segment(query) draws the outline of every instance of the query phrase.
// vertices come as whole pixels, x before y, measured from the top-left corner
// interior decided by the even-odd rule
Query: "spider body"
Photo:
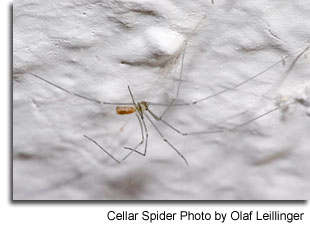
[[[146,101],[143,101],[139,102],[132,107],[126,106],[117,106],[116,109],[116,113],[120,115],[131,114],[136,112],[137,111],[141,114],[143,112],[147,110],[148,110],[148,105],[149,105]]]
[[[135,112],[136,112],[136,107],[132,107],[124,106],[126,107],[121,106],[117,106],[116,109],[116,113],[120,115],[131,114]]]

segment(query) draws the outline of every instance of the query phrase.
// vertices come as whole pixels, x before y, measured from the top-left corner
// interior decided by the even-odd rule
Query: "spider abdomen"
[[[127,114],[131,114],[135,112],[136,112],[136,108],[134,107],[118,107],[120,106],[116,107],[116,113],[122,115]]]

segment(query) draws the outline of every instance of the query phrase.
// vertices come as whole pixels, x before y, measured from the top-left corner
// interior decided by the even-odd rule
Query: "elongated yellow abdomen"
[[[134,107],[116,107],[116,110],[117,114],[123,115],[124,114],[131,114],[135,112],[136,112],[136,108]]]

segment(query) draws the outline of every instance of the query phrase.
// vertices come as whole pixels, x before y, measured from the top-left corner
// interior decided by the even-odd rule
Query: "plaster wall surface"
[[[310,199],[310,58],[308,49],[310,33],[310,5],[308,0],[291,1],[287,0],[236,1],[134,0],[81,0],[69,1],[15,0],[13,8],[13,199],[61,199],[65,200],[126,199],[134,200],[155,199],[241,200],[246,199]],[[141,130],[136,115],[116,115],[114,105],[98,104],[69,94],[35,77],[31,72],[72,92],[107,102],[120,103],[132,103],[127,86],[131,88],[135,100],[168,104],[172,102],[180,83],[179,94],[175,103],[184,103],[201,99],[256,77],[237,88],[193,105],[171,107],[163,119],[183,132],[211,131],[232,128],[280,106],[284,106],[254,121],[229,132],[199,135],[182,136],[163,123],[151,118],[161,132],[184,156],[188,162],[188,167],[178,153],[164,141],[149,121],[145,118],[149,137],[146,157],[134,153],[119,165],[83,135],[93,138],[120,161],[129,151],[122,147],[134,147],[141,139]],[[166,107],[150,105],[151,110],[160,116],[165,111]]]

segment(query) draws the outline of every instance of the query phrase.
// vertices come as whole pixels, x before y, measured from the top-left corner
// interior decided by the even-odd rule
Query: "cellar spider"
[[[295,100],[281,104],[281,103],[277,106],[242,123],[228,128],[215,130],[199,131],[190,133],[181,131],[167,121],[163,119],[164,115],[173,107],[196,105],[197,104],[236,89],[261,76],[265,73],[283,62],[288,58],[297,55],[293,61],[290,69],[304,53],[309,50],[309,46],[303,50],[284,57],[267,68],[262,71],[231,87],[223,89],[210,95],[200,99],[188,102],[180,103],[175,103],[179,95],[183,73],[183,67],[186,44],[185,43],[181,60],[181,66],[176,93],[174,99],[169,103],[156,103],[145,101],[137,102],[129,85],[128,90],[132,103],[121,103],[101,101],[94,98],[82,95],[68,90],[34,73],[29,72],[31,75],[52,86],[61,90],[69,94],[77,97],[97,104],[110,105],[116,106],[116,113],[120,115],[135,114],[139,123],[141,134],[141,140],[135,147],[124,147],[124,148],[131,151],[120,160],[116,158],[107,150],[103,147],[94,139],[86,135],[83,136],[97,146],[116,162],[119,163],[129,157],[134,152],[143,156],[146,156],[148,147],[148,139],[149,135],[146,121],[150,123],[162,139],[165,142],[182,158],[187,165],[190,165],[184,156],[163,134],[156,125],[153,120],[161,122],[177,133],[183,136],[224,133],[233,131],[273,112],[296,102]],[[164,106],[166,108],[160,116],[154,113],[150,108],[152,106]],[[144,143],[143,151],[138,150]]]

